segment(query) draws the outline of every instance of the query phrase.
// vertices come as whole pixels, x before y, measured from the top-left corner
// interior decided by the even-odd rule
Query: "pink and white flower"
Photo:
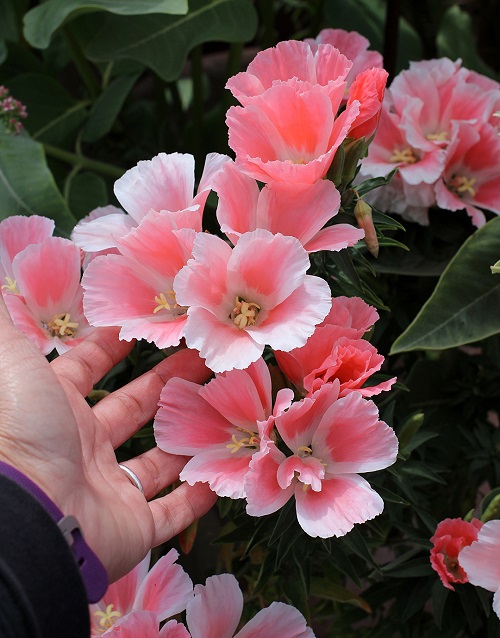
[[[458,557],[460,564],[467,574],[469,582],[474,585],[482,587],[490,591],[495,592],[493,599],[493,610],[500,619],[500,565],[498,558],[500,547],[500,520],[490,520],[483,525],[477,536],[477,540],[460,551]]]
[[[202,233],[197,235],[193,249],[193,257],[175,278],[173,286],[178,304],[188,307],[184,334],[188,347],[197,349],[213,371],[222,372],[234,368],[243,369],[260,357],[266,344],[285,351],[303,345],[329,311],[331,304],[329,284],[317,277],[306,275],[309,264],[307,253],[296,238],[271,233],[266,230],[258,229],[241,236],[234,249],[218,237]]]
[[[339,398],[339,381],[322,386],[313,396],[294,404],[275,419],[275,427],[292,455],[287,457],[277,446],[273,439],[262,433],[261,449],[252,459],[246,479],[247,511],[250,515],[261,516],[278,511],[290,498],[295,497],[298,522],[304,531],[312,537],[342,536],[349,532],[355,524],[365,522],[383,511],[383,500],[358,473],[381,470],[395,462],[398,448],[397,439],[392,429],[383,422],[378,420],[378,410],[373,402],[365,399],[358,392],[352,392],[343,398]]]
[[[178,557],[178,552],[172,548],[167,554],[158,560],[149,572],[150,553],[129,573],[109,586],[105,595],[99,603],[90,606],[92,636],[111,635],[115,636],[115,622],[129,630],[136,624],[140,626],[158,629],[159,622],[184,610],[193,596],[193,583],[180,565],[174,564]],[[144,610],[151,614],[134,615],[128,623],[127,616]],[[148,635],[142,633],[136,635]]]
[[[12,272],[19,294],[5,295],[5,300],[15,325],[30,338],[45,355],[50,353],[54,348],[61,354],[84,339],[93,329],[89,324],[83,313],[83,289],[80,284],[81,253],[79,248],[69,240],[56,237],[49,237],[39,243],[30,244],[16,255],[12,262]]]
[[[340,195],[333,183],[327,180],[320,180],[311,185],[282,182],[268,182],[261,191],[256,181],[238,170],[234,162],[227,162],[214,180],[213,187],[219,198],[217,216],[221,229],[235,245],[242,234],[261,228],[268,230],[273,233],[296,237],[309,253],[321,250],[337,251],[353,245],[364,236],[364,231],[349,224],[335,224],[322,228],[325,224],[337,215],[340,207]]]
[[[244,481],[251,457],[259,448],[260,440],[259,428],[268,433],[272,429],[275,416],[290,405],[293,395],[291,390],[284,389],[279,392],[273,413],[270,375],[265,361],[261,358],[244,370],[234,370],[218,375],[203,387],[176,377],[169,380],[162,391],[154,426],[155,436],[158,447],[169,453],[191,456],[179,477],[192,485],[197,482],[208,482],[211,489],[219,495],[234,498],[244,498]]]

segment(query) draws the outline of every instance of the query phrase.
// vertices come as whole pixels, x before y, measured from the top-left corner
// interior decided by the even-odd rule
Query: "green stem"
[[[118,178],[122,176],[125,171],[119,167],[100,161],[91,159],[84,156],[61,149],[48,144],[43,144],[45,153],[49,156],[80,168],[94,171],[111,177]]]
[[[81,77],[91,97],[96,98],[99,93],[99,84],[92,67],[81,51],[79,44],[66,25],[62,30],[70,51],[73,62]]]
[[[201,166],[202,156],[204,125],[203,96],[203,80],[202,57],[202,50],[201,45],[194,48],[191,53],[193,93],[193,153],[196,159],[196,166]]]

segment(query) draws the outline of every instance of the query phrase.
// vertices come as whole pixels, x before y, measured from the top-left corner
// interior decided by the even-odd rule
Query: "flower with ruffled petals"
[[[297,609],[290,605],[278,602],[274,602],[268,607],[260,611],[236,633],[243,608],[243,597],[236,578],[231,574],[222,574],[207,578],[205,585],[196,585],[194,591],[195,595],[188,605],[186,612],[187,624],[190,633],[178,634],[166,632],[164,638],[182,638],[186,637],[199,638],[314,638],[314,634],[311,629],[307,627],[305,619]],[[172,626],[172,632],[178,629]]]
[[[364,231],[349,224],[336,224],[322,227],[337,214],[340,206],[340,195],[333,183],[327,180],[320,180],[311,185],[282,182],[270,182],[260,191],[256,181],[238,170],[234,162],[227,162],[214,180],[213,187],[219,198],[217,217],[222,230],[235,245],[242,234],[261,228],[284,235],[296,237],[309,253],[321,250],[338,251],[354,244],[364,236]]]
[[[500,563],[498,559],[500,544],[500,520],[490,520],[483,525],[478,534],[477,539],[468,546],[459,551],[458,559],[461,566],[467,574],[469,582],[474,585],[482,587],[490,591],[495,592],[493,599],[493,610],[500,619]]]
[[[292,454],[287,457],[271,438],[261,434],[261,450],[253,456],[246,479],[247,511],[250,515],[261,516],[278,511],[290,498],[295,497],[298,522],[304,531],[312,537],[342,536],[349,532],[355,524],[364,522],[380,514],[384,508],[382,499],[359,474],[383,469],[395,462],[398,448],[397,438],[391,428],[378,419],[378,410],[373,402],[365,399],[358,392],[352,392],[343,398],[339,398],[339,381],[323,386],[311,397],[295,403],[275,419],[275,426],[281,438]]]
[[[196,232],[191,227],[198,214],[198,206],[175,213],[159,213],[153,210],[142,220],[140,225],[116,241],[119,254],[111,254],[94,258],[85,271],[82,281],[85,290],[84,301],[85,312],[90,324],[97,326],[121,326],[120,338],[125,340],[144,339],[154,343],[160,348],[177,345],[182,337],[187,317],[185,308],[177,302],[173,288],[174,278],[191,257],[191,252]]]
[[[19,252],[12,261],[12,272],[19,294],[6,294],[5,300],[15,325],[30,338],[45,355],[50,353],[54,348],[61,354],[78,343],[92,331],[83,312],[83,290],[80,284],[81,253],[79,248],[69,240],[56,237],[50,237],[39,243],[31,244]]]
[[[358,101],[360,105],[360,110],[358,115],[352,123],[348,133],[348,137],[358,139],[362,137],[369,139],[376,131],[380,117],[381,110],[388,74],[384,69],[378,68],[373,68],[365,71],[359,74],[354,81],[349,90],[346,108],[348,108],[354,101]]]
[[[459,553],[461,549],[469,545],[478,538],[478,532],[483,524],[475,518],[468,522],[458,518],[453,519],[447,518],[439,523],[434,534],[430,539],[433,544],[430,554],[431,565],[438,574],[444,586],[454,591],[453,583],[468,583],[467,573],[459,559]]]
[[[117,247],[117,240],[139,224],[152,208],[156,212],[166,211],[173,213],[184,211],[195,206],[198,213],[193,229],[200,232],[204,206],[211,188],[211,180],[230,157],[214,153],[207,155],[204,170],[195,196],[193,196],[194,184],[194,157],[189,154],[175,153],[169,154],[161,153],[149,160],[141,161],[115,182],[114,190],[116,197],[128,214],[115,207],[102,215],[102,210],[93,211],[74,228],[72,238],[79,247],[90,253]]]
[[[329,285],[319,277],[305,275],[309,265],[308,255],[297,239],[279,234],[274,235],[266,230],[258,229],[252,232],[243,234],[233,249],[220,238],[204,233],[197,234],[193,249],[193,257],[175,278],[173,287],[179,304],[188,308],[184,335],[188,346],[198,350],[208,366],[215,372],[245,368],[261,356],[266,344],[285,351],[303,345],[329,311],[331,304]]]
[[[265,361],[261,358],[244,370],[234,370],[218,375],[203,387],[176,377],[169,380],[162,391],[154,426],[155,436],[158,447],[169,453],[191,456],[179,477],[191,484],[198,482],[208,482],[212,490],[220,496],[235,498],[244,498],[244,480],[251,457],[260,447],[259,428],[268,433],[272,428],[274,417],[290,405],[293,394],[291,390],[284,389],[279,392],[273,413],[271,393],[271,378]]]
[[[100,602],[90,607],[92,636],[115,635],[114,629],[118,623],[129,630],[135,624],[158,628],[159,622],[184,610],[193,596],[193,588],[192,581],[180,565],[174,564],[178,557],[178,552],[172,548],[166,555],[159,559],[149,572],[150,553],[129,573],[109,586],[105,595]],[[143,610],[150,612],[130,619],[130,625],[125,616]],[[145,632],[136,635],[147,635]]]

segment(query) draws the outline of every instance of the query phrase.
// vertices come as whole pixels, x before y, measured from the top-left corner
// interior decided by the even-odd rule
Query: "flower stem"
[[[73,62],[85,85],[91,97],[95,99],[99,93],[99,84],[92,68],[88,61],[83,54],[77,41],[66,25],[62,30],[70,51]]]
[[[101,174],[116,178],[121,177],[125,171],[121,168],[101,161],[91,159],[79,154],[73,153],[53,146],[48,144],[43,144],[45,153],[49,156],[77,167],[94,171]]]

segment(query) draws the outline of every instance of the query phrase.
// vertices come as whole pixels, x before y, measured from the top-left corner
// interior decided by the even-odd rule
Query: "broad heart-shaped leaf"
[[[15,136],[7,134],[2,126],[0,129],[0,219],[17,214],[29,215],[34,214],[42,215],[54,219],[59,230],[66,234],[71,231],[76,221],[67,206],[54,181],[52,174],[47,166],[42,145],[32,139],[25,133]]]
[[[190,50],[197,45],[207,41],[244,42],[253,39],[257,26],[257,15],[252,3],[247,0],[191,0],[189,13],[184,16],[138,16],[132,19],[120,16],[109,16],[102,30],[97,33],[95,38],[88,46],[86,53],[90,58],[99,61],[105,61],[126,58],[138,61],[151,68],[165,81],[175,80],[179,76],[186,58]]]
[[[186,14],[188,9],[188,0],[49,0],[31,10],[24,16],[24,35],[26,39],[32,46],[43,49],[48,47],[53,33],[64,23],[81,14],[101,10],[120,15],[132,15],[136,16],[147,14]]]
[[[463,245],[442,274],[433,293],[410,326],[393,344],[391,354],[412,350],[425,349],[437,350],[454,347],[479,340],[500,332],[500,278],[492,274],[491,267],[500,254],[500,217],[496,217],[475,232]]]

